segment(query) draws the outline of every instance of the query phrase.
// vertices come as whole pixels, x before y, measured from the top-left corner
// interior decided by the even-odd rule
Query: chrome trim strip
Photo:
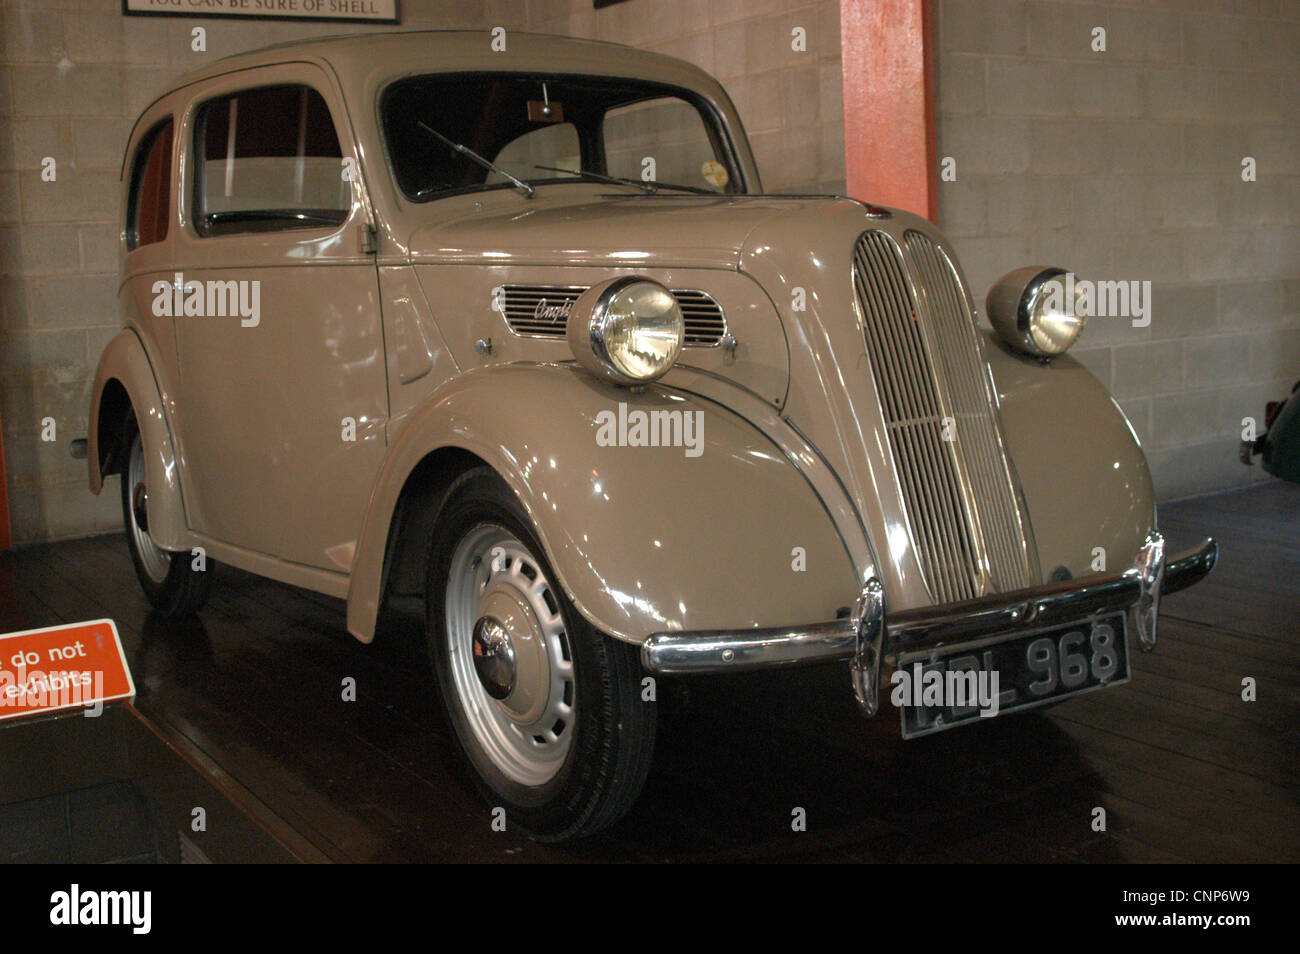
[[[1167,563],[1161,590],[1162,595],[1178,592],[1198,582],[1210,573],[1217,564],[1219,552],[1216,542],[1211,538],[1197,550],[1181,554]]]
[[[852,618],[836,621],[781,628],[756,629],[745,631],[714,631],[690,633],[662,633],[651,636],[641,647],[641,660],[646,671],[653,674],[675,674],[747,671],[844,659],[853,656],[857,648],[857,630]]]
[[[934,502],[935,494],[918,485],[918,465],[931,472],[938,465],[936,459],[918,451],[914,444],[894,433],[909,422],[936,417],[928,395],[916,387],[932,380],[932,375],[922,373],[916,362],[927,358],[914,347],[910,355],[900,355],[898,340],[888,333],[899,323],[888,320],[898,316],[900,282],[905,281],[905,265],[897,239],[881,229],[863,231],[855,242],[849,279],[856,315],[863,340],[863,351],[888,447],[889,471],[918,573],[932,601],[943,604],[951,580],[941,575],[941,569],[954,561],[937,561],[938,553],[957,551],[959,545],[951,540],[951,525],[939,526],[921,504]],[[926,473],[927,486],[942,487],[947,484]],[[885,242],[890,253],[882,259],[880,246],[871,243]],[[907,373],[900,379],[899,366]]]
[[[873,588],[874,578],[865,584],[855,613],[850,618],[806,625],[737,631],[655,633],[641,647],[641,659],[646,670],[657,675],[758,670],[844,659],[854,659],[854,689],[868,714],[871,688],[879,689],[879,664],[894,661],[901,652],[961,651],[972,644],[998,642],[1016,637],[1025,630],[1066,623],[1106,611],[1157,608],[1161,581],[1168,579],[1180,590],[1204,578],[1217,563],[1218,544],[1211,538],[1164,564],[1164,540],[1153,532],[1135,557],[1133,567],[1116,576],[1083,578],[936,607],[927,607],[890,614],[885,613],[882,595]]]
[[[855,632],[855,651],[850,667],[855,698],[864,714],[869,717],[877,713],[879,705],[880,675],[883,652],[885,607],[883,584],[873,576],[864,585],[851,621]]]
[[[1034,626],[1047,626],[1069,622],[1101,611],[1125,609],[1140,603],[1144,586],[1138,569],[1150,561],[1151,544],[1149,536],[1128,570],[1118,575],[1085,577],[1003,594],[993,594],[979,599],[945,607],[906,611],[890,617],[888,628],[892,649],[908,652],[945,646],[955,641],[977,640]],[[1207,540],[1198,548],[1182,556],[1197,557],[1207,548],[1218,549],[1213,540]]]
[[[1132,628],[1137,634],[1143,651],[1151,651],[1156,643],[1156,627],[1159,601],[1165,570],[1165,546],[1163,536],[1153,530],[1148,535],[1140,551],[1134,567],[1130,572],[1137,578],[1140,589],[1139,599],[1131,609]]]
[[[933,287],[916,250],[909,241],[909,234],[928,240],[922,233],[910,229],[894,242],[904,266],[903,277],[920,320],[916,322],[928,366],[932,387],[942,421],[951,421],[960,429],[964,417],[957,406],[957,389],[959,385],[950,367],[952,342],[944,340],[943,316],[931,296],[940,290]],[[952,528],[957,533],[964,529],[964,538],[970,549],[967,566],[970,576],[969,585],[976,597],[1001,589],[995,583],[990,547],[991,515],[984,513],[976,498],[975,482],[961,432],[957,430],[952,439],[945,441],[939,453],[947,453],[956,481],[955,502],[960,509],[965,528]],[[1022,579],[1014,583],[1022,586],[1029,581]]]
[[[970,334],[981,371],[981,381],[990,413],[999,464],[1013,497],[1014,513],[1020,532],[1018,545],[1026,574],[1025,585],[1033,585],[1043,582],[1041,565],[1031,518],[1014,460],[1008,450],[1001,413],[1000,402],[986,351],[986,341],[978,326],[978,309],[953,255],[949,253],[945,242],[913,229],[904,234],[905,243],[908,234],[913,233],[929,241],[949,271],[955,287],[960,294],[970,326]]]

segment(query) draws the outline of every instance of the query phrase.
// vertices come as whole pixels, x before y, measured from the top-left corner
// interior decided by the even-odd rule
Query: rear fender
[[[148,489],[147,510],[150,537],[161,548],[173,551],[186,549],[189,544],[178,468],[164,406],[151,365],[139,337],[131,329],[125,329],[110,341],[100,359],[92,389],[87,455],[89,490],[97,495],[102,491],[104,476],[117,470],[124,463],[125,449],[121,441],[125,412],[118,395],[124,391],[139,428],[145,453],[146,478]]]

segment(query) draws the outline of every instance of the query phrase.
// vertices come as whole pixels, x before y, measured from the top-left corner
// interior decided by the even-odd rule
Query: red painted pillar
[[[932,67],[931,10],[930,0],[840,0],[847,191],[851,197],[909,210],[936,222],[937,211],[936,196],[937,170]]]

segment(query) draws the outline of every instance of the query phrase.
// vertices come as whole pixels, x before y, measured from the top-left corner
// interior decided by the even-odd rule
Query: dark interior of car
[[[510,182],[490,183],[488,169],[431,136],[420,124],[426,124],[450,140],[491,161],[516,139],[557,121],[572,124],[578,133],[581,168],[600,174],[608,173],[601,124],[610,110],[661,97],[677,97],[692,103],[706,118],[710,113],[706,105],[684,90],[640,82],[634,83],[602,78],[500,74],[427,75],[399,81],[385,91],[381,103],[382,129],[399,186],[408,199],[421,201],[456,192],[510,186]],[[569,180],[574,177],[533,169],[529,181]],[[719,156],[727,155],[718,145],[718,125],[711,119],[704,124]],[[731,182],[739,181],[732,169]]]

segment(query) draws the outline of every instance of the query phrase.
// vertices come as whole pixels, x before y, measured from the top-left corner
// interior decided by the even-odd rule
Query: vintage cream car
[[[321,39],[223,59],[181,80],[139,116],[123,163],[122,331],[104,350],[93,389],[88,448],[90,490],[118,473],[131,552],[145,593],[161,613],[192,613],[208,592],[210,559],[347,600],[347,629],[369,643],[382,613],[419,612],[442,699],[477,784],[513,823],[546,840],[586,835],[615,821],[638,797],[654,748],[656,675],[739,671],[842,659],[863,712],[874,715],[895,674],[997,676],[999,712],[1033,707],[1128,679],[1130,641],[1153,647],[1159,596],[1206,575],[1217,557],[1212,540],[1177,558],[1165,556],[1146,461],[1129,423],[1101,384],[1064,352],[1082,330],[1058,268],[1014,270],[989,293],[986,329],[948,241],[925,219],[839,196],[766,195],[734,105],[714,79],[683,61],[608,44],[511,33],[502,52],[487,33],[449,32]],[[966,697],[929,696],[900,705],[905,737],[948,728],[986,715]]]

